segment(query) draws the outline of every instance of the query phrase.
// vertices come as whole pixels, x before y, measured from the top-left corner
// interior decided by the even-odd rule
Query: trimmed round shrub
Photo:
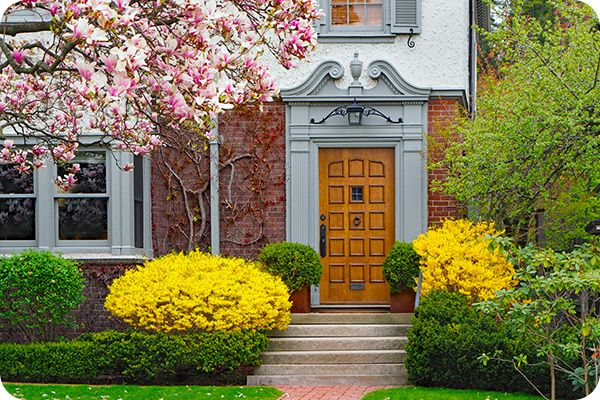
[[[156,332],[174,332],[201,331],[205,332],[285,329],[290,321],[290,304],[287,289],[281,279],[261,270],[259,263],[246,261],[240,258],[226,258],[195,251],[187,254],[181,253],[163,256],[127,272],[111,284],[105,303],[106,309],[133,327]]]
[[[415,250],[421,259],[422,283],[421,293],[425,296],[432,290],[439,290],[462,293],[472,302],[494,298],[497,290],[510,288],[515,285],[515,272],[512,264],[507,261],[503,252],[498,247],[490,248],[491,237],[502,233],[496,231],[493,224],[484,222],[475,224],[467,220],[445,220],[441,226],[433,227],[425,234],[419,236],[413,243]]]
[[[287,286],[291,293],[305,286],[314,285],[319,284],[323,272],[323,268],[321,263],[319,254],[311,247],[305,244],[282,242],[284,243],[277,243],[269,244],[262,249],[258,257],[259,261],[263,263],[266,271],[281,278]]]
[[[419,263],[420,259],[412,244],[401,242],[395,242],[392,248],[388,254],[383,264],[383,274],[385,278],[390,284],[391,292],[395,294],[404,289],[411,289],[415,287],[415,280],[418,276],[419,272]]]
[[[48,251],[39,251],[29,250],[12,256],[0,259],[0,323],[5,327],[13,328],[23,335],[25,341],[50,340],[54,327],[70,327],[74,326],[72,311],[78,307],[83,301],[84,278],[75,261],[65,259]]]

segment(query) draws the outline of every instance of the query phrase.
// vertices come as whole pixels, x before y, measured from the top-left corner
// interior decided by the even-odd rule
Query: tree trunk
[[[548,362],[550,367],[551,391],[551,400],[556,400],[556,381],[555,360],[552,351],[549,351],[548,356]]]

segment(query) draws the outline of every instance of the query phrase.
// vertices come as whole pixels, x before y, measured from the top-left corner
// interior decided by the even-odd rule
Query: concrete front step
[[[262,362],[264,365],[275,364],[371,364],[401,363],[405,362],[407,355],[404,350],[347,350],[345,351],[267,351],[262,354]]]
[[[296,337],[292,338],[286,337],[274,337],[269,339],[269,351],[294,351],[357,350],[403,350],[408,341],[407,337],[401,336],[388,337]]]
[[[274,331],[269,335],[273,337],[336,337],[367,336],[371,337],[376,336],[405,336],[410,326],[407,324],[343,324],[336,325],[310,324],[304,324],[298,325],[294,324],[289,326],[285,331]]]
[[[263,365],[259,367],[254,371],[254,375],[264,375],[268,376],[283,375],[294,375],[313,376],[326,375],[330,376],[363,375],[398,375],[405,374],[405,369],[403,364],[360,364],[356,365],[352,364],[291,364],[275,364]]]
[[[398,386],[407,385],[408,381],[406,375],[349,375],[345,376],[325,375],[316,376],[296,375],[274,375],[270,376],[264,375],[248,376],[247,381],[248,386],[271,386],[282,385],[305,386],[326,386],[341,385],[364,386]]]
[[[399,314],[401,313],[311,313],[307,314],[292,314],[292,325],[305,324],[323,324],[327,325],[344,324],[410,324],[414,315],[411,313]]]

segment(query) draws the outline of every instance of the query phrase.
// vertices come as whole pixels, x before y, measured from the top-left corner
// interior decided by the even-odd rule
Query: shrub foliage
[[[167,255],[151,261],[136,269],[128,271],[112,283],[104,305],[107,309],[133,327],[149,331],[166,332],[205,331],[203,332],[284,329],[290,322],[289,312],[291,305],[288,299],[289,295],[286,287],[279,278],[262,271],[257,263],[249,262],[239,258],[228,258],[213,256],[197,251],[186,254],[181,253]]]
[[[0,258],[0,322],[4,327],[16,329],[27,341],[48,340],[52,338],[53,328],[63,326],[73,326],[74,322],[72,312],[76,308],[83,302],[84,279],[75,262],[66,259],[47,251],[39,251],[29,250],[9,257]]]
[[[483,353],[500,351],[505,355],[525,353],[531,363],[520,368],[538,387],[549,388],[548,367],[540,363],[541,359],[537,354],[537,348],[508,326],[499,323],[493,318],[470,306],[468,298],[460,293],[451,293],[433,290],[427,297],[423,298],[408,334],[409,341],[406,350],[408,354],[406,366],[411,382],[420,386],[427,386],[535,393],[534,389],[511,364],[497,361],[489,361],[485,366],[480,359]],[[565,398],[582,398],[579,392],[574,392],[566,374],[558,374],[558,392]]]
[[[265,334],[258,332],[239,332],[197,333],[181,335],[154,333],[105,331],[100,333],[85,334],[80,339],[62,343],[10,344],[0,344],[0,376],[5,380],[28,382],[58,382],[81,383],[101,382],[106,380],[136,383],[151,383],[172,382],[189,377],[223,373],[236,370],[242,366],[259,365],[260,353],[266,349],[268,342]]]
[[[259,255],[259,260],[265,265],[265,270],[274,275],[281,277],[291,293],[305,286],[314,285],[319,284],[323,270],[318,253],[311,247],[307,245],[296,243],[274,243],[266,246],[262,249]]]
[[[442,226],[430,228],[427,234],[421,235],[413,242],[415,250],[421,258],[421,268],[423,277],[422,286],[422,295],[427,295],[430,291],[435,289],[461,293],[467,296],[471,301],[486,300],[494,297],[497,290],[513,287],[515,283],[513,277],[515,273],[512,265],[507,261],[501,249],[490,246],[490,236],[498,234],[493,225],[484,222],[476,224],[466,220],[445,220]]]
[[[385,278],[390,284],[392,293],[397,293],[403,289],[411,289],[415,287],[415,280],[418,276],[420,259],[412,244],[401,242],[396,242],[388,254],[383,264],[383,274]]]

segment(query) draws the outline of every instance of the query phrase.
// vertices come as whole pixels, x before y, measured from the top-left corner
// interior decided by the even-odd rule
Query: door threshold
[[[358,313],[356,312],[365,313],[390,313],[390,305],[350,305],[340,304],[338,305],[317,305],[311,306],[311,312],[338,313]]]

